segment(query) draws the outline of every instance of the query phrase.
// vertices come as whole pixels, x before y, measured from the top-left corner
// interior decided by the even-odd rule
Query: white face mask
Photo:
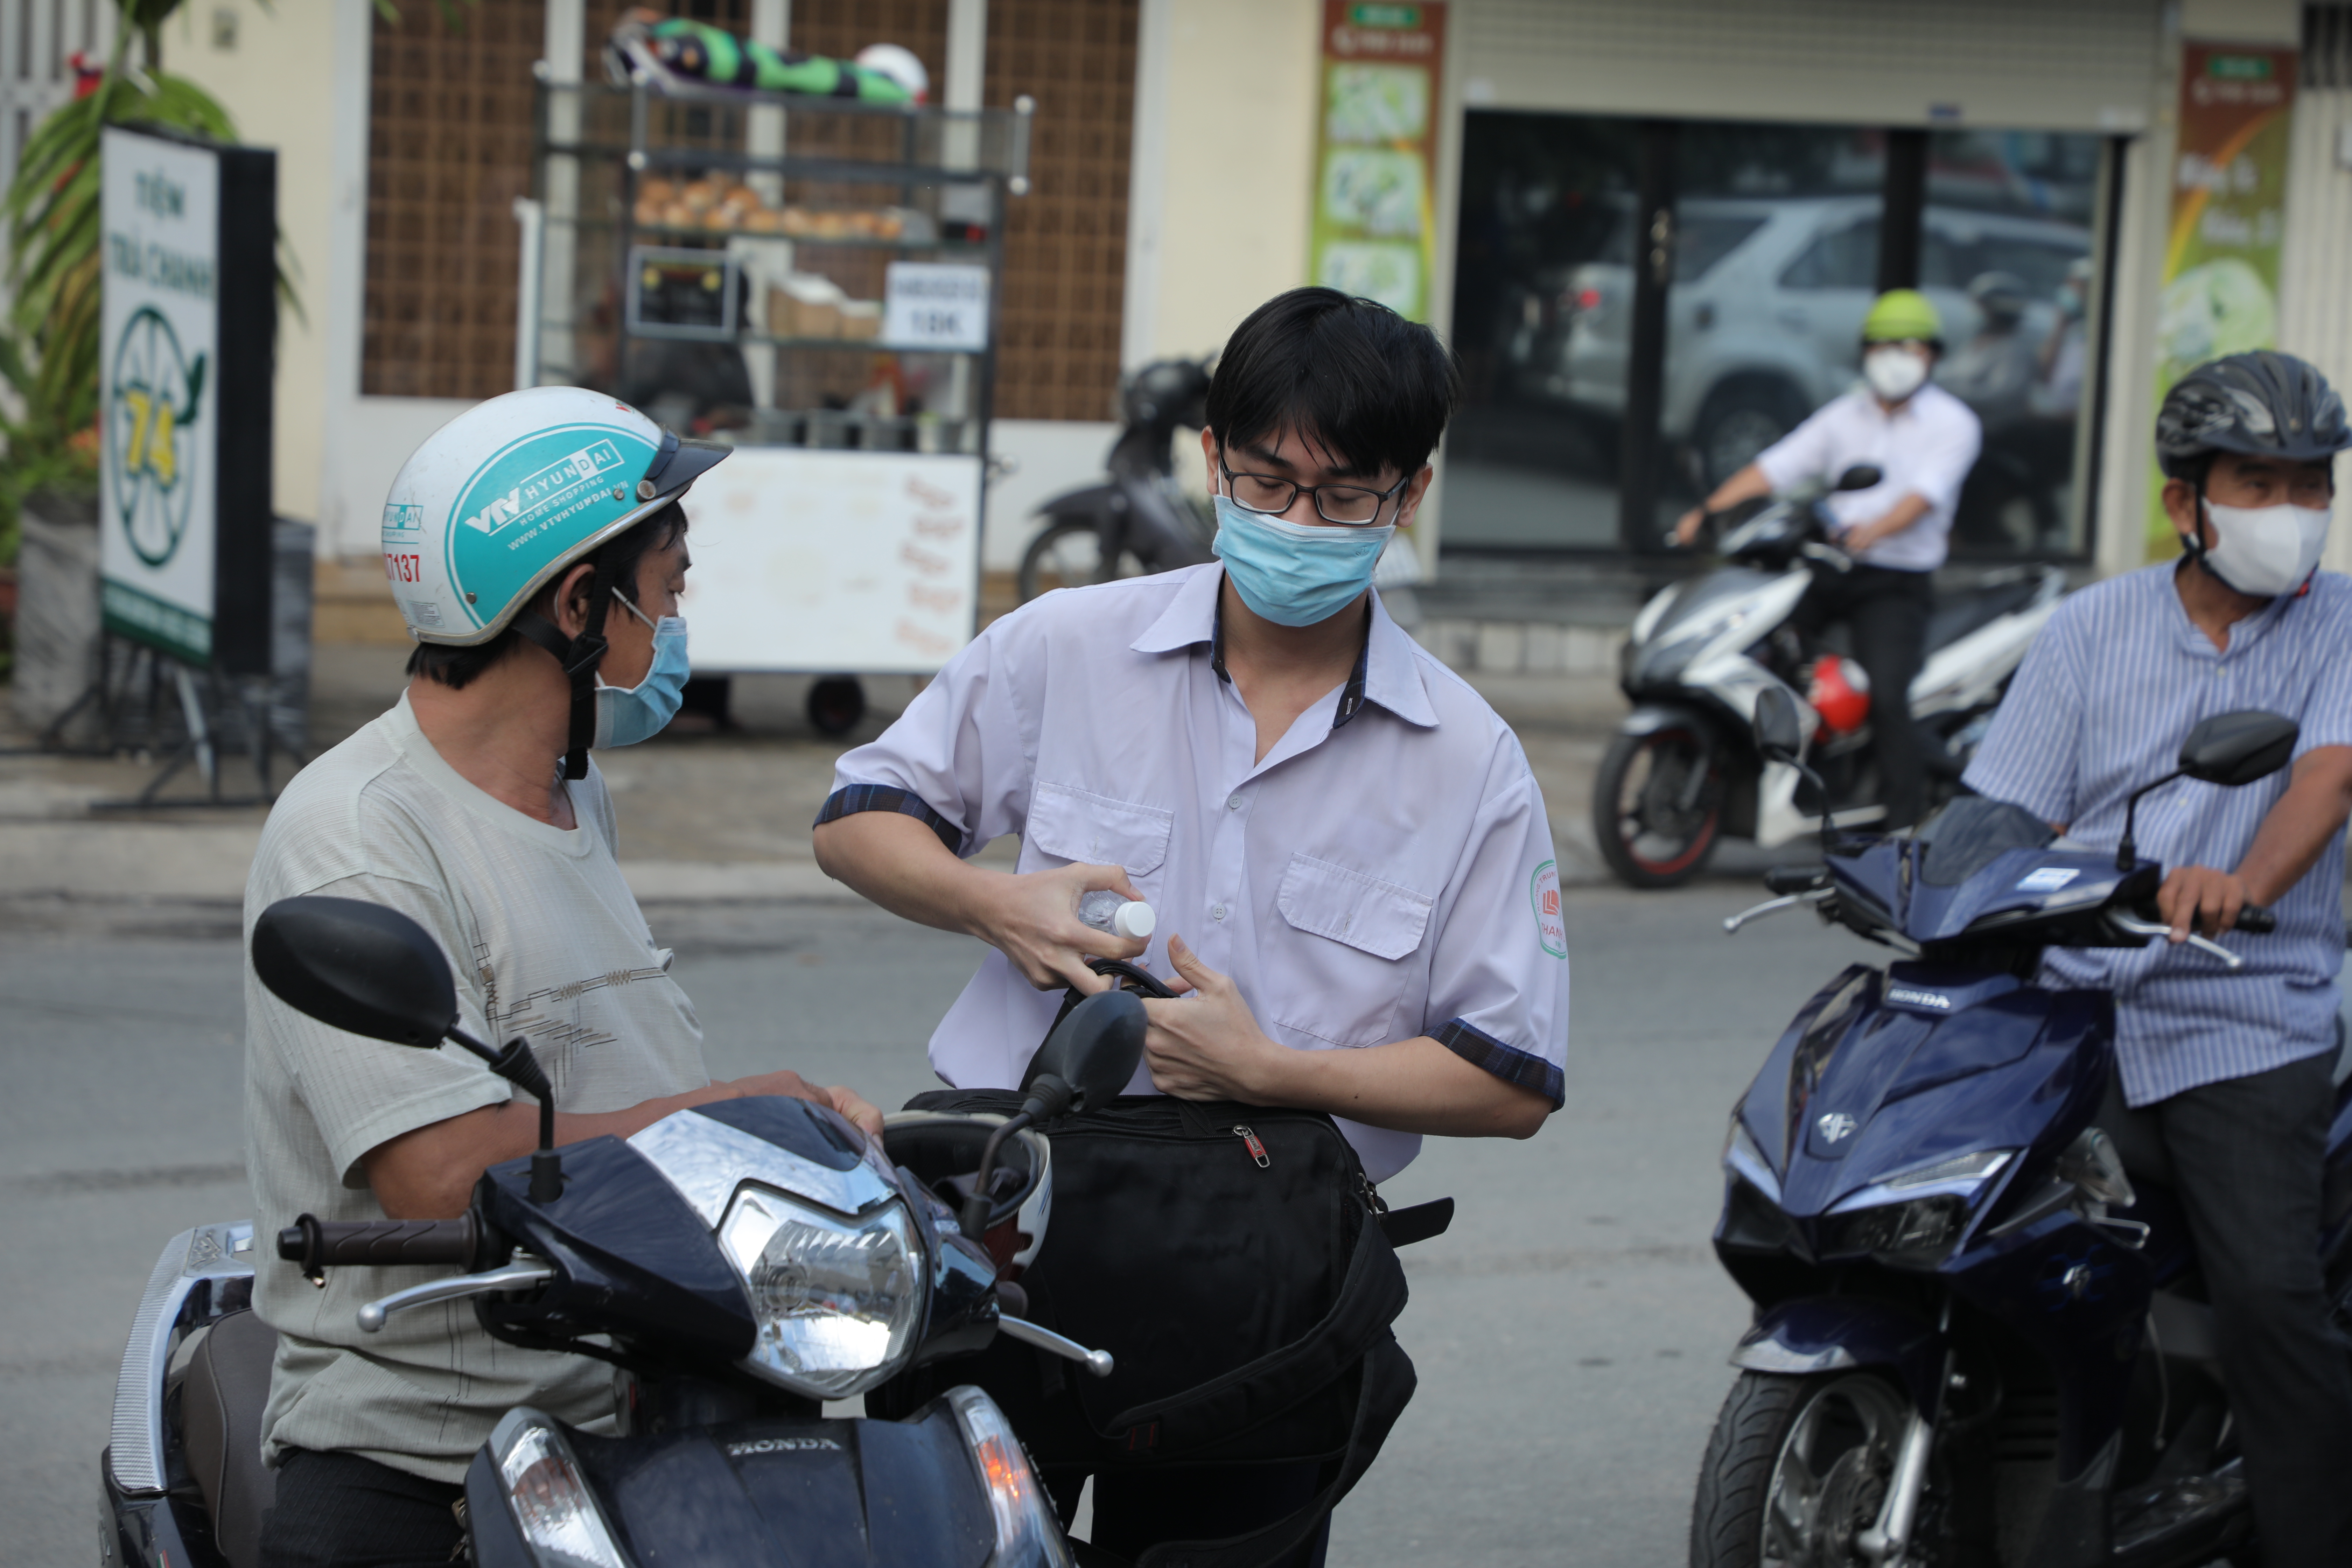
[[[2331,510],[2283,504],[2262,508],[2238,508],[2204,501],[2216,542],[2202,553],[2203,565],[2226,585],[2251,597],[2270,597],[2299,590],[2317,567],[2331,521]]]
[[[1884,344],[1869,348],[1864,355],[1863,369],[1865,380],[1878,396],[1888,403],[1899,403],[1915,393],[1927,380],[1928,363],[1925,355],[1899,344]]]

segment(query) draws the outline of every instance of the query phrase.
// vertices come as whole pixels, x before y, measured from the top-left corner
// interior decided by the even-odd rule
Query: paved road
[[[1339,1513],[1331,1561],[1353,1566],[1452,1562],[1647,1568],[1681,1559],[1692,1473],[1729,1374],[1722,1358],[1744,1321],[1743,1301],[1715,1269],[1705,1244],[1717,1194],[1714,1168],[1727,1108],[1784,1018],[1860,945],[1800,916],[1724,939],[1715,921],[1753,897],[1746,882],[1717,881],[1672,896],[1573,893],[1569,923],[1578,972],[1569,1105],[1532,1143],[1438,1143],[1386,1190],[1400,1204],[1451,1193],[1462,1205],[1454,1233],[1406,1254],[1413,1297],[1398,1333],[1418,1364],[1422,1387],[1368,1483]],[[32,1565],[91,1561],[96,1457],[131,1304],[163,1238],[191,1223],[250,1213],[238,1152],[242,1003],[231,908],[192,903],[128,911],[42,906],[37,921],[0,906],[0,1559]],[[973,942],[913,929],[860,905],[700,903],[649,908],[702,1015],[718,1075],[786,1064],[891,1104],[930,1086],[921,1042],[977,959]]]

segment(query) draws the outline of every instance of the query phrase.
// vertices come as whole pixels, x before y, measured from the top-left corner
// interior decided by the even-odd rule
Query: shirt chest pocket
[[[1413,961],[1423,942],[1433,902],[1432,896],[1304,854],[1292,855],[1275,901],[1287,931],[1278,952],[1268,952],[1265,972],[1276,994],[1269,1009],[1276,1025],[1341,1047],[1374,1046],[1420,1031],[1419,1018],[1400,1021],[1396,1016],[1409,988],[1423,986],[1427,964]]]
[[[1174,815],[1169,810],[1110,798],[1065,784],[1040,782],[1034,786],[1024,835],[1024,847],[1064,862],[1120,866],[1134,880],[1156,872],[1166,859]]]

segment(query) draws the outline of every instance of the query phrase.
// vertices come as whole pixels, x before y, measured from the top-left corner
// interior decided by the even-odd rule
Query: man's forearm
[[[488,1167],[531,1153],[538,1146],[539,1106],[534,1100],[518,1099],[452,1117],[391,1139],[362,1157],[369,1184],[387,1216],[395,1219],[444,1219],[464,1214],[477,1181]],[[560,1146],[604,1136],[628,1137],[675,1111],[733,1097],[737,1091],[727,1084],[712,1084],[682,1094],[648,1100],[615,1112],[559,1115],[555,1117],[555,1142]]]
[[[1849,531],[1846,542],[1854,548],[1866,548],[1909,528],[1928,511],[1930,503],[1924,498],[1915,493],[1906,493],[1877,519]]]
[[[817,826],[812,841],[819,868],[872,902],[907,920],[942,930],[976,935],[971,896],[979,880],[1000,874],[970,865],[952,853],[922,821],[893,811],[857,812]]]
[[[1542,1094],[1501,1079],[1460,1057],[1435,1039],[1425,1035],[1368,1048],[1282,1052],[1266,1102],[1323,1111],[1376,1127],[1433,1135],[1531,1137],[1553,1110]]]
[[[2237,872],[2252,901],[2263,906],[2273,905],[2309,872],[2331,839],[2343,829],[2352,807],[2352,747],[2323,747],[2307,753],[2295,763],[2289,788],[2266,816]]]
[[[1706,499],[1704,508],[1710,512],[1720,512],[1745,500],[1770,495],[1772,488],[1771,483],[1758,463],[1750,462],[1717,487]]]

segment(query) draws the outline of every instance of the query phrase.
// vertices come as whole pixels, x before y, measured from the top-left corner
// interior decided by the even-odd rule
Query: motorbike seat
[[[275,1476],[262,1464],[261,1431],[277,1340],[276,1331],[249,1310],[228,1313],[214,1322],[190,1353],[182,1387],[183,1438],[185,1453],[212,1521],[215,1541],[228,1568],[256,1568],[261,1520],[274,1500]]]
[[[1929,651],[1938,650],[2010,614],[2024,609],[2042,589],[2039,578],[2028,576],[1938,595],[1929,623],[1925,645]]]

